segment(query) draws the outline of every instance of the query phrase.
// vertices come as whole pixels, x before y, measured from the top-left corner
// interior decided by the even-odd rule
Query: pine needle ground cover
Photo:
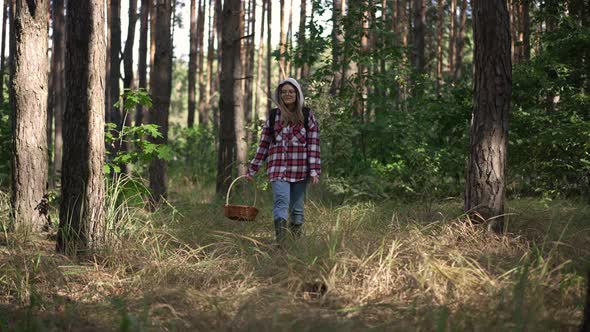
[[[584,277],[590,256],[589,206],[584,203],[522,199],[508,201],[508,233],[502,237],[491,234],[462,215],[460,198],[431,204],[388,202],[375,203],[365,202],[335,204],[318,188],[313,188],[306,203],[305,236],[297,241],[290,240],[281,248],[276,248],[272,234],[270,192],[263,192],[257,222],[239,222],[223,219],[221,200],[214,199],[213,186],[186,178],[175,178],[169,204],[152,215],[145,211],[138,200],[114,200],[116,188],[110,188],[109,216],[112,238],[106,251],[94,255],[70,258],[56,254],[53,229],[39,239],[4,231],[0,240],[0,331],[143,331],[160,330],[183,331],[318,331],[410,331],[576,331],[582,318],[586,281]],[[3,224],[8,218],[8,197],[3,193],[1,209]]]

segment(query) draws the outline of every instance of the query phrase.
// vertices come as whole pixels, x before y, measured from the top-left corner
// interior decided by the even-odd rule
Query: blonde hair
[[[281,122],[284,127],[290,124],[295,125],[303,125],[304,119],[302,107],[299,101],[301,97],[299,94],[299,89],[290,83],[286,82],[278,87],[278,106],[281,112]],[[280,91],[284,85],[290,85],[295,89],[296,93],[295,109],[292,111],[287,107],[283,100],[281,96]]]

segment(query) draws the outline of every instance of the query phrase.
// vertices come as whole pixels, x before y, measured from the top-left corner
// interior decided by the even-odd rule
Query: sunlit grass
[[[154,214],[148,214],[143,208],[145,196],[120,195],[129,184],[113,182],[109,187],[110,197],[107,201],[108,229],[114,234],[105,251],[90,258],[74,259],[56,255],[51,240],[39,240],[36,250],[5,240],[0,248],[0,325],[10,329],[83,330],[90,326],[100,329],[141,330],[159,329],[192,330],[325,330],[352,331],[369,329],[382,330],[462,331],[513,330],[575,330],[581,319],[585,281],[583,276],[590,257],[587,221],[590,213],[585,204],[568,201],[541,202],[533,199],[509,201],[508,233],[504,236],[489,234],[484,227],[471,224],[461,212],[460,202],[449,200],[425,208],[421,205],[395,202],[376,203],[364,202],[333,205],[319,188],[312,188],[306,207],[305,236],[297,241],[289,240],[281,249],[274,246],[270,192],[259,192],[260,214],[256,221],[240,222],[223,219],[222,200],[215,198],[211,182],[187,177],[176,177],[171,185],[170,203]],[[6,223],[8,196],[2,195],[0,201],[0,219]]]

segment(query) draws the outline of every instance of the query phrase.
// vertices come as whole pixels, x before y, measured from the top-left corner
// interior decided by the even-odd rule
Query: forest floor
[[[290,240],[281,248],[275,247],[271,218],[270,191],[258,192],[259,215],[256,221],[241,222],[224,219],[222,209],[223,201],[213,199],[213,185],[178,177],[170,187],[170,203],[152,215],[132,203],[123,209],[110,208],[109,216],[117,215],[117,223],[109,223],[114,236],[107,251],[88,257],[69,258],[55,253],[55,230],[35,240],[4,232],[0,237],[0,331],[137,331],[160,330],[183,331],[312,331],[513,331],[577,331],[582,316],[586,283],[585,276],[590,260],[590,205],[569,200],[513,199],[508,202],[507,233],[503,237],[490,234],[481,226],[471,224],[461,212],[461,199],[450,199],[429,204],[393,202],[333,203],[320,187],[312,188],[306,204],[305,234],[301,239]],[[0,218],[7,220],[7,199],[3,197]]]

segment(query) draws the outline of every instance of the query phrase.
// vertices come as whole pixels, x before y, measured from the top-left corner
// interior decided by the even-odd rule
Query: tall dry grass
[[[569,201],[542,202],[534,199],[509,201],[508,233],[502,237],[491,234],[462,215],[459,202],[450,200],[425,208],[418,203],[351,203],[334,207],[319,189],[313,190],[306,204],[305,237],[278,248],[273,244],[270,193],[260,193],[260,215],[256,222],[236,222],[222,218],[222,200],[215,199],[211,185],[179,176],[171,187],[171,203],[152,215],[144,210],[141,196],[120,195],[127,187],[122,183],[112,183],[108,202],[109,230],[112,235],[105,250],[89,258],[70,258],[54,254],[52,240],[38,239],[33,247],[5,241],[0,249],[0,327],[9,329],[44,330],[120,330],[125,331],[164,330],[349,331],[367,330],[458,331],[575,331],[581,319],[585,282],[583,275],[589,256],[588,207]],[[6,220],[6,196],[0,202],[1,220]]]

